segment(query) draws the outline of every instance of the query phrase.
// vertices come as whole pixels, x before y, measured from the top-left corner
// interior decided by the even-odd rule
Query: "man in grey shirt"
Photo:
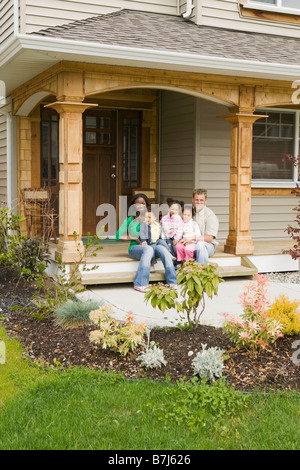
[[[194,189],[193,194],[192,201],[194,209],[194,219],[200,227],[201,236],[198,240],[196,247],[195,256],[196,262],[208,264],[208,258],[214,254],[218,243],[216,240],[219,226],[219,222],[213,211],[206,206],[207,200],[207,191],[203,189]]]

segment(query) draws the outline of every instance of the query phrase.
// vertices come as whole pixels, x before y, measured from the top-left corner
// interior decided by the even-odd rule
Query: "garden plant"
[[[212,299],[218,292],[219,285],[223,280],[216,264],[200,264],[193,260],[188,260],[177,270],[177,278],[179,289],[177,290],[170,286],[160,283],[152,285],[147,291],[145,295],[146,304],[149,300],[152,306],[159,308],[163,313],[167,309],[176,308],[178,313],[184,313],[186,317],[188,327],[195,328],[199,325],[201,316],[205,309],[205,303],[206,297]],[[180,298],[177,294],[180,289]]]

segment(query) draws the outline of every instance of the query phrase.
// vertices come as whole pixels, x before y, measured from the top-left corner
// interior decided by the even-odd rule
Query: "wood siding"
[[[173,92],[163,91],[161,94],[161,122],[160,133],[161,137],[160,150],[160,204],[165,203],[167,198],[172,197],[190,204],[192,192],[194,185],[194,164],[195,142],[195,98],[184,94]]]
[[[253,18],[240,15],[239,0],[208,0],[196,1],[194,0],[195,8],[195,15],[193,19],[199,24],[200,24],[230,29],[235,29],[254,32],[294,37],[299,37],[299,24],[288,23],[293,15],[287,15],[284,17],[278,17],[278,21],[274,20],[267,20],[259,17]]]
[[[9,40],[13,36],[14,32],[14,4],[13,0],[1,0],[0,5],[0,50]]]
[[[286,239],[289,235],[284,231],[288,225],[295,225],[294,221],[295,219],[296,213],[293,209],[298,203],[298,202],[295,196],[252,196],[251,228],[253,240],[275,240]]]
[[[42,3],[38,0],[24,0],[25,6],[22,11],[21,18],[21,31],[24,33],[32,32],[49,27],[56,26],[91,17],[101,14],[111,13],[122,8],[176,15],[178,11],[177,0],[142,0],[138,1],[132,0],[114,0],[116,1],[102,0],[93,1],[89,0],[74,1],[66,0],[44,0]]]
[[[220,105],[205,100],[197,99],[197,119],[196,128],[198,129],[196,145],[196,163],[195,186],[207,189],[208,195],[208,205],[216,214],[220,222],[219,233],[218,237],[220,241],[225,241],[227,237],[229,228],[229,189],[230,167],[230,125],[223,119],[217,118],[227,113],[227,109]]]

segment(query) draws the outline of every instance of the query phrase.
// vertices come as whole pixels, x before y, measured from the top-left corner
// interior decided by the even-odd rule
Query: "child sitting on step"
[[[199,227],[196,221],[193,220],[193,211],[192,206],[186,205],[185,204],[182,215],[183,223],[183,235],[181,240],[176,244],[175,249],[178,263],[181,263],[190,259],[193,259],[195,254],[196,244],[197,241],[201,235]]]

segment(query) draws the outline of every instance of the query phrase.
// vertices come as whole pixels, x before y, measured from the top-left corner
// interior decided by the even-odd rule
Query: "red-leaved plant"
[[[232,342],[234,342],[237,348],[243,348],[252,350],[252,352],[270,348],[270,344],[274,343],[278,338],[283,336],[282,331],[283,327],[280,323],[269,317],[266,311],[270,306],[268,298],[267,287],[269,283],[268,279],[262,275],[257,274],[254,281],[246,283],[244,290],[240,296],[240,302],[243,308],[244,314],[240,316],[223,313],[223,315],[226,319],[223,326],[223,330],[228,334]]]

